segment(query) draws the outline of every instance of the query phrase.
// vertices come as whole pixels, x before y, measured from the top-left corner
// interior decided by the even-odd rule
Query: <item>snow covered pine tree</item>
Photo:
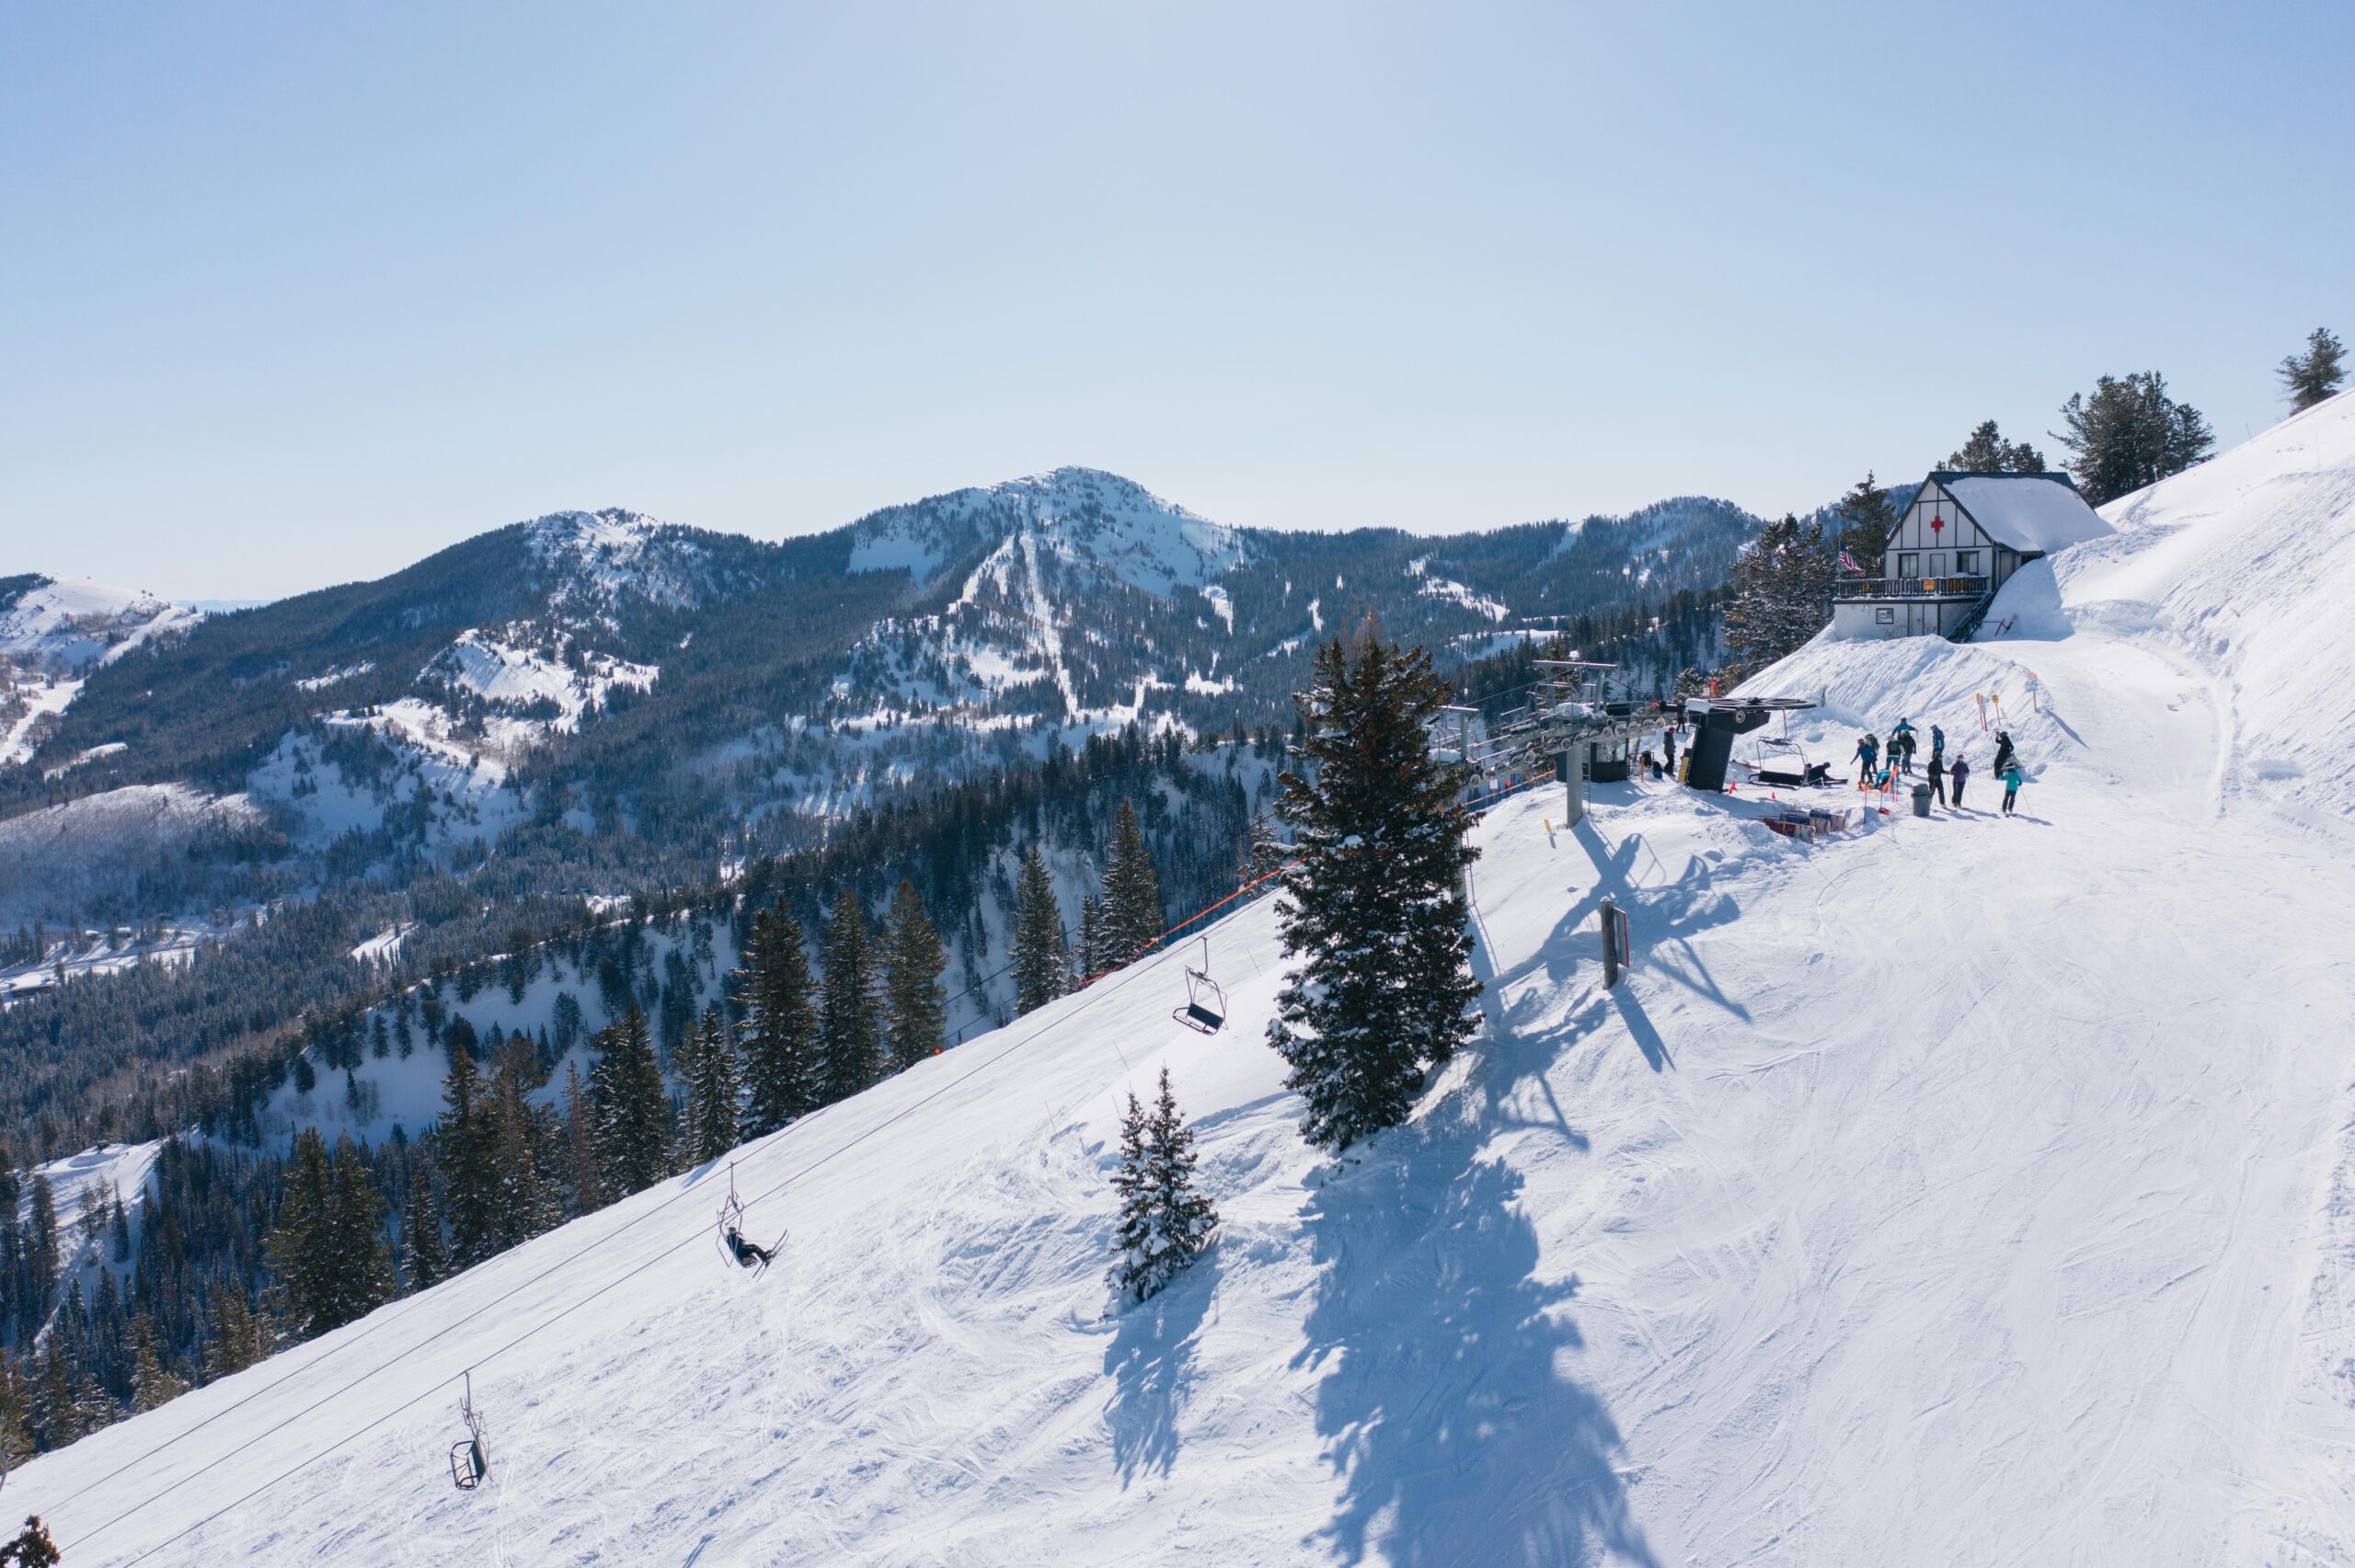
[[[1217,1226],[1217,1215],[1209,1198],[1194,1188],[1194,1136],[1178,1110],[1166,1066],[1160,1074],[1158,1097],[1150,1117],[1132,1093],[1122,1127],[1121,1164],[1111,1182],[1122,1203],[1116,1226],[1120,1255],[1107,1281],[1124,1301],[1140,1301],[1158,1292],[1207,1246]]]
[[[1335,1151],[1406,1118],[1430,1066],[1444,1062],[1476,1026],[1471,1009],[1482,988],[1472,975],[1463,876],[1477,851],[1465,841],[1471,816],[1456,802],[1468,771],[1433,758],[1425,727],[1450,697],[1423,648],[1401,653],[1370,619],[1347,646],[1338,637],[1317,652],[1312,688],[1296,698],[1304,738],[1293,750],[1314,773],[1282,773],[1278,812],[1295,830],[1294,864],[1281,878],[1285,954],[1302,957],[1279,996],[1267,1037],[1291,1066],[1286,1085],[1305,1097],[1304,1136]]]

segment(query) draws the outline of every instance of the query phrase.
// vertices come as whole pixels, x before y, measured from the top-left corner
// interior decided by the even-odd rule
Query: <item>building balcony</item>
[[[1984,576],[1921,578],[1843,578],[1834,584],[1834,601],[1977,601],[1989,591],[1990,578]]]

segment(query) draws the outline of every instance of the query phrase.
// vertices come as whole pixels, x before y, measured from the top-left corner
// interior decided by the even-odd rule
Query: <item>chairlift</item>
[[[450,1454],[450,1466],[453,1482],[460,1491],[472,1491],[478,1487],[488,1472],[488,1460],[483,1440],[483,1423],[472,1403],[470,1370],[463,1375],[465,1381],[460,1408],[462,1420],[468,1432],[467,1437],[453,1445]]]
[[[719,1243],[723,1253],[730,1262],[754,1272],[755,1277],[764,1273],[787,1238],[782,1233],[775,1242],[764,1247],[748,1238],[744,1232],[748,1211],[738,1195],[735,1183],[734,1163],[731,1160],[729,1167],[729,1191],[718,1215]]]
[[[1222,990],[1210,975],[1206,933],[1202,937],[1202,962],[1200,969],[1188,965],[1184,970],[1187,997],[1185,1003],[1171,1013],[1174,1020],[1205,1036],[1213,1035],[1223,1027],[1227,1009]]]

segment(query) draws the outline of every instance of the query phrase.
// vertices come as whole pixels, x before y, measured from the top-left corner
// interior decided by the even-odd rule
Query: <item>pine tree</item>
[[[1121,1165],[1112,1183],[1122,1202],[1117,1228],[1120,1255],[1108,1277],[1114,1290],[1128,1300],[1142,1300],[1158,1292],[1208,1246],[1218,1220],[1211,1200],[1193,1186],[1197,1159],[1193,1133],[1178,1112],[1166,1067],[1161,1071],[1157,1102],[1149,1118],[1132,1093],[1123,1120]]]
[[[359,1319],[391,1299],[394,1293],[391,1265],[383,1225],[384,1198],[376,1186],[368,1161],[347,1136],[339,1139],[332,1159],[327,1235],[329,1257],[323,1276],[325,1315],[317,1333]]]
[[[947,967],[947,952],[911,881],[903,878],[897,888],[887,918],[884,990],[887,1007],[891,1070],[903,1070],[942,1049],[946,1034],[946,999],[938,979]]]
[[[670,1173],[672,1104],[643,1015],[633,1006],[620,1022],[599,1033],[599,1058],[591,1074],[589,1095],[593,1116],[593,1139],[599,1157],[599,1174],[606,1191],[617,1197],[645,1189]]]
[[[14,1357],[0,1350],[0,1467],[11,1469],[31,1456],[35,1449],[32,1429],[33,1391]]]
[[[1950,454],[1945,465],[1947,469],[1965,473],[1995,474],[2041,474],[2048,471],[2044,455],[2026,441],[2009,441],[2002,436],[1996,421],[1989,419],[1977,426],[1961,448]]]
[[[735,1046],[727,1024],[717,1007],[707,1008],[695,1031],[691,1070],[687,1075],[687,1117],[684,1134],[686,1158],[693,1166],[704,1164],[726,1155],[739,1141],[741,1088]]]
[[[567,1174],[569,1212],[576,1217],[595,1211],[607,1202],[594,1137],[594,1113],[576,1064],[568,1064],[568,1080],[564,1101]]]
[[[2309,336],[2305,355],[2286,357],[2279,369],[2293,413],[2302,412],[2338,393],[2344,382],[2344,346],[2328,328],[2317,327]]]
[[[411,1291],[424,1290],[450,1276],[453,1272],[448,1249],[442,1232],[441,1216],[426,1173],[419,1171],[413,1184],[409,1204],[403,1219],[407,1284]]]
[[[1011,955],[1017,1013],[1028,1013],[1064,992],[1066,964],[1061,911],[1042,857],[1035,842],[1023,857],[1017,884]]]
[[[1291,856],[1291,848],[1281,837],[1274,819],[1269,810],[1263,807],[1255,813],[1244,837],[1238,866],[1239,887],[1246,888],[1264,884],[1283,867]]]
[[[799,921],[781,908],[756,915],[749,942],[742,992],[747,1009],[741,1060],[749,1096],[742,1131],[745,1137],[763,1136],[814,1108],[819,1089],[817,1014],[811,1001],[811,978]]]
[[[1402,654],[1370,621],[1348,645],[1337,638],[1317,652],[1313,687],[1297,697],[1302,738],[1292,750],[1307,769],[1281,775],[1280,816],[1295,830],[1294,864],[1283,874],[1279,909],[1287,956],[1299,957],[1281,992],[1268,1038],[1292,1068],[1286,1083],[1307,1101],[1304,1131],[1312,1142],[1336,1150],[1406,1118],[1429,1067],[1445,1061],[1476,1026],[1472,1008],[1482,989],[1471,973],[1463,875],[1477,853],[1466,841],[1471,817],[1456,803],[1468,770],[1433,758],[1427,727],[1451,697],[1423,648]]]
[[[186,1391],[185,1382],[164,1368],[155,1345],[152,1322],[144,1312],[136,1320],[133,1383],[133,1410],[139,1413],[154,1410]]]
[[[1789,515],[1765,528],[1756,541],[1737,558],[1733,570],[1734,600],[1725,612],[1725,633],[1729,662],[1738,671],[1752,672],[1789,654],[1817,634],[1829,620],[1830,580],[1825,568],[1821,523],[1802,524]]]
[[[846,889],[839,897],[828,924],[823,975],[820,987],[823,1099],[828,1104],[856,1094],[875,1082],[880,1069],[880,1032],[876,998],[875,956],[867,917],[856,894]]]
[[[1153,862],[1132,804],[1124,799],[1119,810],[1109,864],[1103,878],[1102,935],[1105,944],[1105,967],[1123,966],[1148,953],[1166,928]]]
[[[554,1131],[549,1114],[530,1098],[542,1085],[539,1055],[523,1035],[510,1036],[497,1050],[497,1076],[491,1084],[492,1103],[487,1133],[494,1195],[492,1242],[501,1252],[557,1224],[562,1207],[550,1173]]]
[[[1878,485],[1871,471],[1849,489],[1833,509],[1842,522],[1836,548],[1846,552],[1868,578],[1882,576],[1884,550],[1898,521],[1889,490]]]
[[[451,1257],[455,1267],[464,1268],[482,1261],[498,1251],[500,1185],[495,1147],[496,1125],[470,1050],[452,1029],[447,1039],[450,1065],[443,1090],[444,1112],[434,1130],[433,1160],[444,1180],[445,1204],[451,1236]]]
[[[2062,409],[2065,430],[2054,434],[2071,454],[2070,469],[2087,503],[2097,507],[2202,462],[2213,450],[2213,435],[2200,412],[2168,396],[2163,376],[2153,371],[2122,377],[2100,376],[2092,397],[2073,394]]]
[[[270,1262],[283,1288],[295,1331],[305,1338],[321,1331],[320,1320],[325,1316],[327,1252],[329,1242],[330,1175],[326,1147],[316,1128],[305,1127],[295,1137],[283,1179],[279,1222],[266,1240]]]
[[[1105,945],[1103,935],[1102,909],[1100,900],[1093,895],[1084,896],[1077,946],[1070,966],[1074,988],[1083,987],[1101,971]]]
[[[269,1354],[272,1344],[267,1322],[252,1310],[240,1286],[232,1282],[221,1287],[213,1293],[210,1329],[205,1345],[204,1372],[207,1381],[215,1381],[257,1364]]]
[[[0,1543],[0,1568],[56,1568],[61,1561],[60,1552],[40,1516],[29,1516],[17,1537]]]

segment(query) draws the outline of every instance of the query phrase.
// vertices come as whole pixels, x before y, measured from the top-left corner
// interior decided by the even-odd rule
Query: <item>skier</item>
[[[2007,817],[2013,814],[2016,801],[2023,781],[2023,775],[2016,759],[2009,766],[1999,773],[1999,776],[2006,786],[2002,807],[2003,814]]]
[[[1952,808],[1959,811],[1962,808],[1963,793],[1970,770],[1966,756],[1959,755],[1949,770]]]
[[[2006,730],[1998,729],[1996,733],[1997,749],[1993,765],[1994,772],[2000,776],[2014,761],[2016,756],[2014,744]]]
[[[1859,789],[1869,788],[1878,753],[1878,740],[1872,732],[1867,731],[1859,740],[1854,757],[1861,761],[1858,784]]]
[[[1927,765],[1926,779],[1934,796],[1942,807],[1947,803],[1944,783],[1946,771],[1942,757],[1935,745]]]
[[[724,1240],[731,1254],[740,1265],[748,1268],[764,1266],[773,1262],[772,1252],[744,1238],[735,1225],[726,1227]]]
[[[1911,726],[1903,726],[1902,736],[1899,738],[1901,771],[1903,774],[1910,775],[1916,747],[1916,736]]]
[[[1942,727],[1934,724],[1931,728],[1931,746],[1932,759],[1934,763],[1942,756],[1945,741]]]
[[[1676,773],[1676,727],[1672,723],[1664,732],[1663,739],[1664,758],[1664,775],[1673,777]]]

